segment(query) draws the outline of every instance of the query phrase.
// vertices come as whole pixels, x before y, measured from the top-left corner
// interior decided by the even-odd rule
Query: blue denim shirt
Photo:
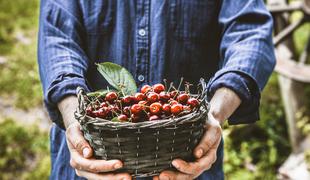
[[[197,83],[200,77],[209,80],[208,87],[209,98],[219,87],[228,87],[237,93],[242,100],[242,104],[229,119],[230,124],[252,123],[259,119],[258,107],[259,107],[260,92],[265,85],[275,65],[275,60],[272,42],[272,18],[266,9],[262,0],[160,0],[41,0],[41,6],[38,57],[40,73],[44,92],[44,101],[51,118],[59,127],[63,128],[62,119],[56,104],[66,96],[74,94],[78,85],[89,91],[93,91],[107,87],[107,83],[97,71],[95,63],[111,61],[127,68],[133,75],[140,87],[144,84],[152,84],[160,82],[165,78],[171,81],[178,82],[182,76],[187,82]]]

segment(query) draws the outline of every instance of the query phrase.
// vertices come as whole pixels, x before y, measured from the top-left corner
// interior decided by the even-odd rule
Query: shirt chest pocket
[[[205,40],[208,36],[208,29],[217,22],[218,3],[213,0],[171,0],[170,3],[170,24],[175,38],[183,40]]]

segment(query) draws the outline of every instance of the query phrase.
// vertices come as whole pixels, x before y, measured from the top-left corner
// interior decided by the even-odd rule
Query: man
[[[43,0],[41,4],[39,43],[39,64],[44,93],[44,101],[51,117],[55,124],[51,131],[51,148],[52,166],[51,179],[78,179],[82,178],[95,179],[131,179],[127,173],[112,173],[117,169],[122,167],[122,162],[118,160],[96,160],[92,158],[92,149],[83,137],[79,124],[74,118],[73,113],[77,106],[76,89],[79,85],[89,91],[105,88],[107,84],[97,71],[95,63],[107,61],[112,61],[125,67],[133,74],[139,86],[161,82],[164,78],[177,82],[182,76],[187,81],[195,83],[202,77],[209,81],[208,86],[208,93],[211,104],[206,134],[194,151],[196,162],[187,162],[177,159],[171,163],[179,171],[164,171],[154,179],[223,179],[222,163],[223,157],[223,144],[221,140],[221,125],[227,118],[229,124],[252,123],[259,119],[258,109],[259,105],[260,93],[267,81],[275,64],[272,41],[272,18],[265,8],[262,0],[224,0],[220,1],[214,0],[96,0]]]

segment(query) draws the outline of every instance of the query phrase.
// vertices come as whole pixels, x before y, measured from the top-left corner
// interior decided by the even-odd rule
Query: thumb
[[[78,123],[74,123],[68,127],[66,131],[66,135],[69,146],[69,150],[74,150],[80,153],[85,158],[90,158],[92,155],[92,150],[89,144],[85,139],[80,129],[80,125]]]

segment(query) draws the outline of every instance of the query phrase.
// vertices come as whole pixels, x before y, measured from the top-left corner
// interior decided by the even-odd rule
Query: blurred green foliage
[[[38,127],[34,125],[25,127],[18,125],[11,119],[6,119],[0,123],[0,148],[0,179],[6,180],[7,179],[45,179],[49,176],[50,162],[49,156],[47,155],[49,152],[48,136],[46,132],[41,132]]]
[[[274,73],[269,82],[262,95],[261,109],[260,110],[261,120],[254,124],[250,125],[226,126],[224,131],[225,143],[225,150],[224,165],[225,175],[228,180],[251,179],[276,179],[277,168],[287,157],[291,151],[289,144],[284,112],[277,83],[277,77]],[[0,97],[12,97],[16,99],[15,106],[22,108],[30,108],[41,104],[42,98],[42,92],[39,79],[36,61],[36,37],[38,21],[38,12],[39,0],[0,0],[0,57],[5,58],[4,62],[0,63]],[[45,179],[48,177],[50,166],[48,147],[48,135],[39,131],[37,126],[25,127],[17,125],[10,119],[0,123],[0,179]],[[295,33],[294,37],[298,53],[302,51],[305,42],[309,34],[309,25],[306,25]],[[308,132],[307,126],[310,124],[309,119],[305,118],[305,114],[301,112],[299,126],[304,127],[303,131]],[[310,86],[306,87],[307,96],[310,97]]]

